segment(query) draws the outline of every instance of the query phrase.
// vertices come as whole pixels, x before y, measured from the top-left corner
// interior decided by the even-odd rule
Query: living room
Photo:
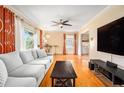
[[[0,82],[0,85],[6,87],[49,87],[53,86],[66,87],[88,87],[86,86],[94,87],[119,86],[123,86],[124,77],[115,73],[114,71],[119,69],[119,73],[123,74],[124,64],[123,62],[124,58],[123,53],[123,49],[119,50],[115,49],[120,52],[115,52],[115,50],[108,50],[103,49],[104,47],[100,48],[101,46],[99,42],[105,42],[101,40],[106,37],[100,38],[101,33],[99,33],[101,28],[112,23],[112,27],[116,26],[113,22],[117,24],[119,20],[123,21],[124,9],[124,5],[102,5],[100,6],[96,5],[92,5],[82,6],[84,5],[70,6],[69,5],[59,6],[60,5],[55,6],[45,5],[47,6],[37,5],[34,6],[30,5],[1,5],[0,10],[1,14],[0,15],[0,56],[1,62],[0,60],[1,68],[2,77],[3,81]],[[105,78],[107,76],[99,77],[97,71],[102,68],[102,69],[106,70],[106,68],[98,64],[101,59],[103,64],[107,64],[103,62],[109,62],[111,66],[107,67],[107,71],[102,73],[103,74],[109,73],[116,77],[119,78],[119,84],[115,84],[113,83],[115,79],[110,76],[111,80]],[[119,48],[124,45],[119,44],[121,45],[116,48]],[[97,58],[97,62],[93,61]],[[95,68],[96,64],[99,68]],[[64,80],[59,77],[64,77]],[[48,13],[47,11],[53,11],[51,12]],[[84,35],[87,35],[85,39]],[[61,64],[55,64],[59,62]],[[68,64],[62,64],[66,62]],[[117,23],[115,22],[117,19]],[[84,46],[81,45],[84,44]]]

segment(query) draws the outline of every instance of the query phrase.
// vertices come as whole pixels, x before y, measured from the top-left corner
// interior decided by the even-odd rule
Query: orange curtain
[[[75,32],[74,37],[74,55],[78,54],[76,53],[77,51],[76,52],[77,48],[77,44],[76,40],[77,36]]]
[[[42,30],[40,30],[40,48],[43,48],[43,46],[42,43],[43,45],[42,40]]]
[[[4,27],[3,16],[4,12],[3,14],[4,9],[3,6],[0,6],[0,54],[4,53]]]
[[[66,34],[63,35],[64,40],[63,49],[63,54],[66,55]]]
[[[11,13],[11,36],[12,40],[11,41],[12,51],[15,51],[15,18],[14,13]]]
[[[9,9],[5,8],[2,6],[0,6],[0,17],[2,21],[2,26],[0,26],[1,31],[0,34],[0,54],[5,53],[11,52],[15,51],[15,30],[14,17],[14,13],[12,13]]]

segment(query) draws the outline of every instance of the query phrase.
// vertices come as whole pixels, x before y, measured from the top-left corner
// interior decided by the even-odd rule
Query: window
[[[29,49],[34,48],[34,33],[30,32],[25,30],[24,33],[24,43],[25,49]]]
[[[66,50],[67,54],[74,54],[74,35],[66,35]]]

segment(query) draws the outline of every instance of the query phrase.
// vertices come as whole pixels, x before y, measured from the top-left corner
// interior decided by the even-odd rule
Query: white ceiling
[[[46,29],[48,31],[55,31],[59,30],[70,31],[79,31],[81,27],[89,21],[94,17],[107,6],[95,5],[12,5],[11,7],[20,12],[25,16],[27,17],[33,22],[39,26],[37,27],[42,27]],[[50,26],[54,24],[50,21],[59,21],[59,19],[71,20],[68,22],[73,25],[71,26],[64,26],[64,28],[62,29],[58,28],[60,27],[54,26]]]

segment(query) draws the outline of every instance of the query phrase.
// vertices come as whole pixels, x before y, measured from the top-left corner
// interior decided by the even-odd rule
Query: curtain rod
[[[22,21],[30,26],[35,29],[40,30],[39,28],[33,26],[27,22],[22,18],[19,16],[15,14],[15,17],[20,19]]]
[[[24,22],[30,26],[31,26],[36,29],[39,30],[43,30],[41,29],[40,29],[32,24],[26,17],[20,17],[18,13],[17,14],[17,10],[13,9],[11,6],[3,5],[5,7],[9,9],[13,12],[15,17],[20,19],[20,20]]]
[[[16,18],[18,18],[25,23],[37,30],[42,30],[36,27],[24,20],[25,19],[19,16],[14,12]]]

